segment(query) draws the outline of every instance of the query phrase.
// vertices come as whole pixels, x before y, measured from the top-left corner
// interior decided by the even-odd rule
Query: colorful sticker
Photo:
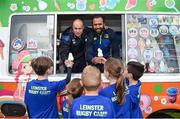
[[[168,72],[168,68],[165,64],[164,61],[161,60],[160,64],[159,68],[160,66],[159,71],[160,72]]]
[[[178,30],[177,26],[169,26],[169,31],[172,35],[176,35],[180,34],[179,30]]]
[[[140,38],[138,42],[138,45],[141,51],[141,55],[143,52],[145,47],[145,43],[143,38]]]
[[[156,5],[157,3],[157,1],[155,0],[147,0],[146,5],[146,7],[148,11],[152,10],[152,7]]]
[[[149,48],[151,47],[151,42],[152,42],[149,38],[147,39],[146,40],[146,47]]]
[[[138,51],[134,48],[130,48],[128,51],[128,57],[131,59],[136,59],[138,55]]]
[[[147,38],[149,35],[149,30],[146,28],[141,28],[139,32],[140,36],[144,38]]]
[[[150,34],[152,37],[156,37],[160,34],[159,33],[158,29],[150,29]]]
[[[107,0],[100,0],[99,2],[101,10],[105,10],[106,4],[107,4]]]
[[[4,44],[2,40],[0,38],[0,56],[3,60],[4,58],[3,50],[5,45]]]
[[[158,96],[154,96],[154,101],[158,101],[159,99],[159,97]]]
[[[153,55],[153,53],[151,49],[147,49],[145,50],[143,55],[146,60],[149,61],[152,59]]]
[[[167,102],[166,98],[162,98],[161,100],[161,104],[166,105],[167,103]]]
[[[9,8],[12,12],[14,12],[18,9],[17,4],[13,3],[12,3]]]
[[[138,22],[142,24],[147,24],[147,18],[146,18],[142,16],[139,18],[138,17]]]
[[[46,9],[47,9],[48,5],[45,1],[40,0],[36,0],[38,1],[38,5],[40,11],[41,9],[42,11]]]
[[[163,92],[163,87],[162,83],[157,83],[159,84],[155,84],[154,87],[154,93],[158,94]]]
[[[156,69],[154,62],[152,61],[150,61],[149,67],[148,71],[152,73],[156,72],[155,71],[155,67]]]
[[[90,4],[89,7],[89,8],[92,12],[95,8],[95,4]]]
[[[109,9],[114,9],[115,8],[117,4],[117,0],[107,0],[107,3],[106,8]]]
[[[138,33],[137,29],[135,28],[132,28],[128,29],[128,36],[132,37],[136,37]]]
[[[59,2],[56,0],[54,0],[54,5],[57,11],[60,11],[61,10],[61,6]]]
[[[86,10],[86,8],[87,0],[76,0],[76,9],[80,11]]]
[[[37,41],[32,39],[31,39],[27,41],[27,49],[37,49]]]
[[[27,12],[30,11],[31,7],[30,9],[30,6],[23,6],[23,8],[22,9]]]
[[[163,52],[160,50],[156,50],[154,53],[154,58],[160,61],[161,59],[162,61],[163,56]]]
[[[158,26],[158,20],[155,18],[151,18],[149,21],[149,23],[150,27],[155,28]]]
[[[25,43],[22,39],[18,38],[16,38],[12,41],[12,45],[11,43],[13,49],[19,51],[23,49],[25,45]]]
[[[67,7],[71,8],[69,9],[74,9],[75,8],[75,4],[73,3],[68,2],[67,5]]]
[[[169,34],[168,33],[168,27],[164,25],[162,25],[161,27],[160,25],[159,32],[163,35]]]
[[[151,100],[150,96],[145,94],[142,94],[140,98],[141,104],[140,102],[140,107],[143,112],[148,114],[152,113]]]
[[[175,6],[176,4],[175,0],[165,0],[165,2],[164,2],[166,7],[170,9],[174,9],[176,12],[180,12]]]
[[[126,5],[125,10],[129,10],[135,7],[136,7],[137,3],[137,0],[128,0],[127,4]]]
[[[128,39],[128,46],[131,48],[135,48],[137,45],[137,40],[135,38],[132,38]]]
[[[167,92],[168,98],[168,102],[173,103],[175,103],[177,98],[177,95],[179,91],[178,92],[178,88],[174,87],[169,87],[166,92]]]

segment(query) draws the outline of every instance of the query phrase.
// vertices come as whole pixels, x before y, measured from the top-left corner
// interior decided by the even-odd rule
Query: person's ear
[[[46,74],[49,74],[50,70],[51,69],[47,69],[46,72]]]
[[[128,73],[130,79],[133,79],[133,77],[132,73]]]
[[[108,78],[110,74],[109,73],[108,71],[104,70],[105,77]]]
[[[80,80],[80,85],[83,86],[82,80]]]

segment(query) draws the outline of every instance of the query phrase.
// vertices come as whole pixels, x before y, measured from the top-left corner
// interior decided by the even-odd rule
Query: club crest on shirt
[[[109,35],[108,34],[104,34],[104,38],[108,39],[109,37]]]
[[[93,41],[97,40],[97,37],[92,38],[95,40]]]
[[[68,41],[70,40],[70,36],[69,35],[65,35],[64,37],[63,35],[63,40],[67,42]]]

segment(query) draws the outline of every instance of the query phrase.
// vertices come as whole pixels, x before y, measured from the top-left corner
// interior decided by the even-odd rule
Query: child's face
[[[123,74],[125,77],[129,74],[128,73],[127,67],[126,67]]]

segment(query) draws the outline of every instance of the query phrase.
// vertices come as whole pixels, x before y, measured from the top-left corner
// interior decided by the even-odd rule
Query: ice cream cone
[[[0,47],[0,56],[3,60],[4,58],[3,51],[3,47]]]
[[[0,39],[0,56],[3,60],[4,58],[3,52],[4,44]]]

